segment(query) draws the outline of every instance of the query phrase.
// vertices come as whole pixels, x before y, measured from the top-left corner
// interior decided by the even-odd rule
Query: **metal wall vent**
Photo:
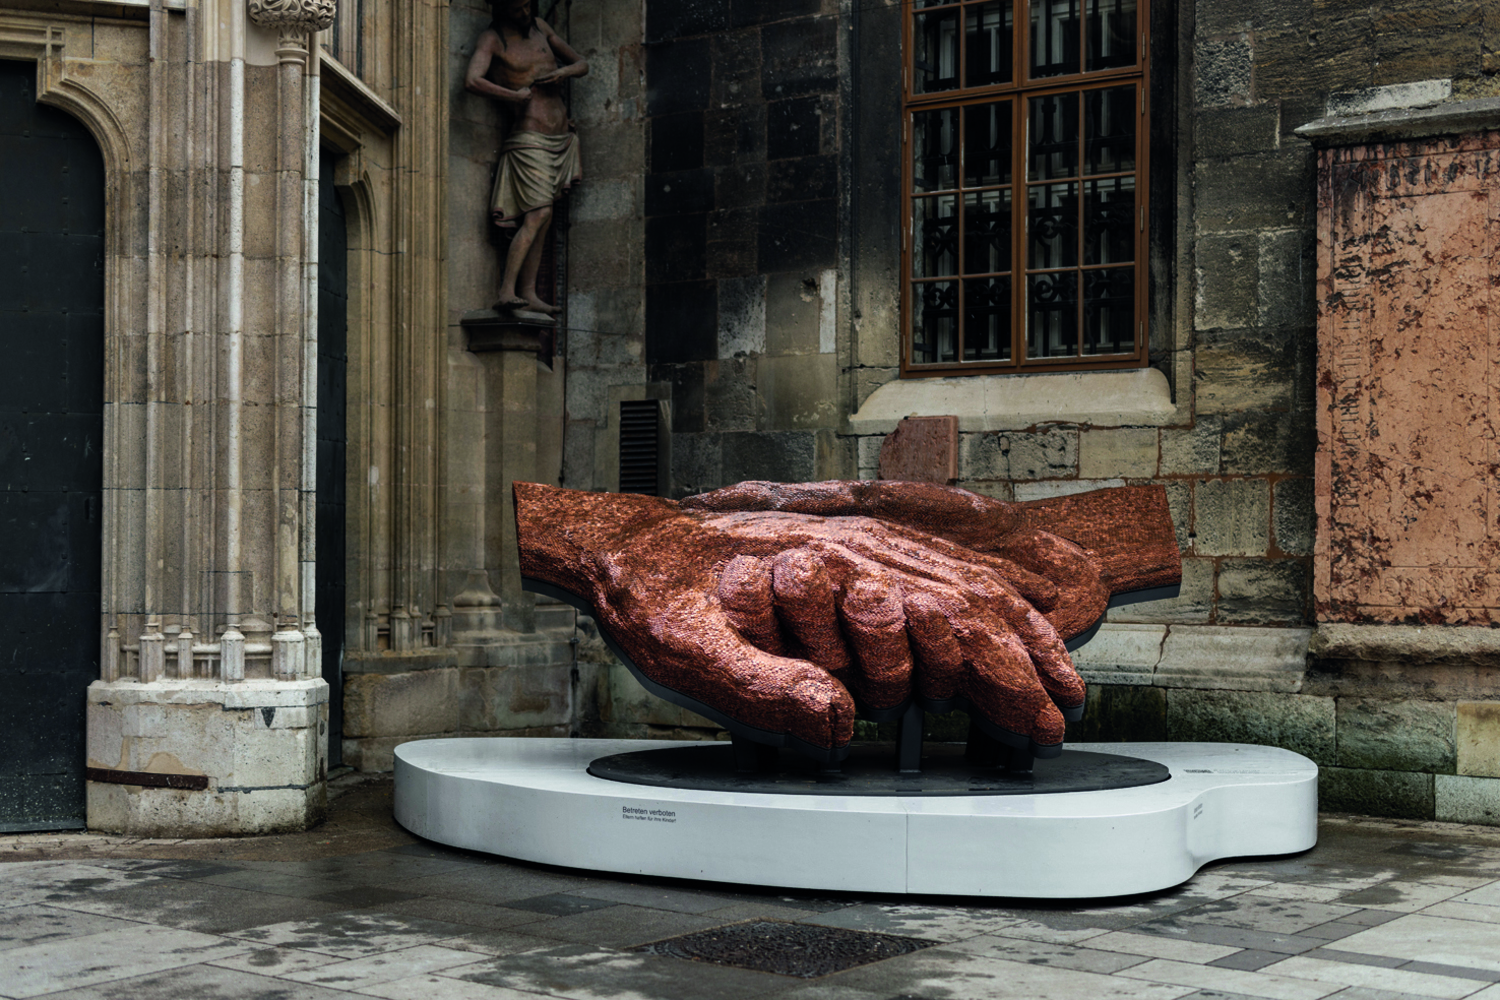
[[[660,420],[658,399],[622,401],[620,405],[619,462],[619,492],[659,495]]]

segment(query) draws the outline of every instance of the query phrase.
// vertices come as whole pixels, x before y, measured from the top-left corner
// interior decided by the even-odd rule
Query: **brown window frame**
[[[364,79],[364,39],[361,31],[363,0],[344,0],[337,6],[334,20],[327,31],[323,33],[322,50],[334,58],[347,70],[357,78]]]
[[[1150,59],[1150,0],[1136,0],[1137,61],[1131,66],[1029,78],[1030,15],[1038,0],[1013,0],[1011,82],[922,93],[914,92],[916,48],[914,38],[917,16],[957,11],[957,83],[964,82],[969,49],[964,31],[968,11],[981,9],[989,0],[917,0],[903,5],[901,143],[902,171],[901,230],[901,377],[914,377],[1123,369],[1144,367],[1148,361],[1149,333],[1146,322],[1149,289]],[[1086,183],[1101,178],[1133,176],[1135,196],[1133,279],[1134,350],[1115,354],[1083,355],[1085,296],[1078,294],[1077,351],[1073,356],[1026,358],[1028,313],[1027,276],[1049,270],[1080,273],[1112,266],[1082,264],[1082,233],[1076,238],[1075,263],[1052,269],[1030,267],[1027,252],[1030,189],[1050,182],[1027,177],[1028,100],[1053,94],[1080,93],[1133,84],[1138,102],[1133,171],[1088,175],[1082,166],[1087,125],[1079,113],[1079,170],[1069,177],[1049,181],[1076,184],[1081,204]],[[986,275],[965,272],[965,194],[1008,188],[1011,206],[1010,261],[1010,278],[1010,360],[963,360],[965,310],[960,299],[953,333],[958,360],[917,364],[913,359],[915,339],[913,324],[915,286],[932,280],[953,282],[961,296],[964,283]],[[967,185],[964,140],[955,137],[954,187],[915,192],[913,128],[917,113],[995,103],[1006,98],[1012,109],[1009,183]],[[953,197],[956,215],[953,274],[917,278],[913,206],[918,195],[925,197],[939,194]],[[1078,66],[1086,66],[1088,32],[1084,26],[1092,0],[1079,0]],[[960,110],[954,114],[954,127],[962,129],[966,115]]]

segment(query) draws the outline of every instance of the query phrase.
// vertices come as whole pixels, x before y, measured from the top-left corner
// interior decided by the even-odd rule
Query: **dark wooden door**
[[[347,278],[347,226],[342,204],[333,182],[336,158],[326,153],[322,156],[319,192],[318,346],[317,419],[315,614],[323,645],[322,675],[330,686],[329,765],[341,764],[342,720],[342,657],[345,628],[345,524],[346,496],[345,473],[348,283]]]
[[[98,674],[100,624],[103,350],[104,168],[98,145],[79,122],[60,111],[36,104],[34,63],[0,60],[0,831],[79,828],[84,825],[84,724],[86,687]]]

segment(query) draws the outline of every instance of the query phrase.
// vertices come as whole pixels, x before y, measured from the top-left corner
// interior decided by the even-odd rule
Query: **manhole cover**
[[[776,921],[752,921],[665,939],[636,950],[803,978],[818,977],[929,947],[938,942],[877,933]]]

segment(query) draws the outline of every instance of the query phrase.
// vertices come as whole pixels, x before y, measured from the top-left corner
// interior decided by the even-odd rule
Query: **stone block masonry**
[[[835,437],[839,419],[840,373],[836,351],[840,303],[839,206],[842,183],[838,101],[840,20],[832,5],[815,0],[755,5],[716,0],[661,0],[646,5],[644,264],[644,359],[648,382],[669,386],[673,436],[669,495],[680,496],[749,478],[815,479],[855,475],[852,443]]]
[[[1308,620],[1313,519],[1311,477],[1289,471],[1258,475],[1224,475],[1222,455],[1251,438],[1267,453],[1278,449],[1278,425],[1264,426],[1204,415],[1185,427],[1111,427],[1041,424],[1027,428],[958,434],[957,486],[992,497],[1022,501],[1137,483],[1165,485],[1184,560],[1183,590],[1180,598],[1118,608],[1108,613],[1111,622],[1235,625],[1300,625]],[[858,476],[876,478],[885,435],[857,436]]]
[[[88,690],[87,798],[90,829],[139,837],[204,837],[269,833],[305,828],[322,821],[326,807],[329,688],[321,678],[296,681],[188,679],[135,684],[92,684]]]
[[[1241,628],[1107,623],[1073,658],[1090,689],[1084,719],[1069,726],[1068,740],[1204,740],[1277,745],[1304,754],[1320,765],[1320,807],[1325,810],[1500,826],[1500,701],[1492,700],[1500,673],[1496,653],[1500,644],[1488,630],[1460,629],[1456,641],[1413,646],[1409,631],[1357,629]]]
[[[525,633],[493,628],[457,633],[451,646],[430,656],[362,655],[346,661],[342,755],[346,763],[366,772],[391,770],[394,747],[408,740],[465,736],[568,736],[581,732],[595,699],[583,691],[578,669],[574,609],[561,604],[538,605],[535,631]]]

